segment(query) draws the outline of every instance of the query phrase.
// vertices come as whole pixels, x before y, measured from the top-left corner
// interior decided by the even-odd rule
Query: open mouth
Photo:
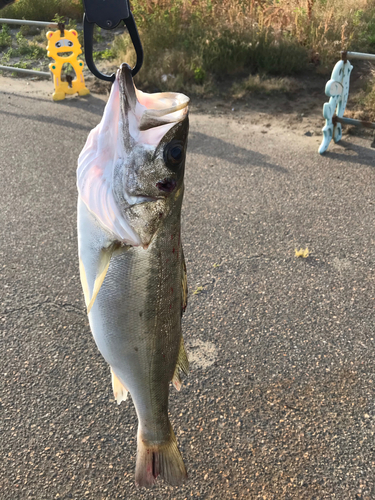
[[[183,94],[168,92],[151,94],[145,93],[137,89],[134,85],[131,69],[127,64],[123,63],[117,72],[116,77],[116,81],[118,82],[121,99],[127,103],[125,108],[132,124],[129,129],[129,133],[137,142],[152,145],[158,145],[162,137],[176,124],[184,120],[187,115],[189,99]]]
[[[71,51],[65,51],[59,52],[59,51],[57,52],[60,57],[69,57],[74,53]]]

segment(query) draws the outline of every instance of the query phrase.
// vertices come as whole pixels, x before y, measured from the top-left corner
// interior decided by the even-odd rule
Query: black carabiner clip
[[[84,0],[85,12],[83,19],[84,35],[84,47],[86,63],[91,72],[100,79],[107,81],[114,82],[115,78],[115,72],[111,75],[105,75],[98,70],[93,59],[93,37],[94,25],[97,24],[100,28],[108,30],[114,29],[123,21],[128,31],[137,55],[136,65],[132,70],[132,75],[135,76],[141,68],[143,61],[143,50],[136,25],[130,9],[129,0],[106,0],[104,3],[103,0]]]

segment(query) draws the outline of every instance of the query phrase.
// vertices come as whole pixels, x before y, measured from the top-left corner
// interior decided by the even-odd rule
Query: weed
[[[45,46],[42,46],[35,43],[30,43],[30,51],[31,49],[30,57],[37,60],[40,59],[44,57],[46,57],[46,50]]]
[[[71,75],[75,75],[75,71],[73,67],[70,63],[64,63],[62,67],[62,72],[61,70],[62,75],[67,75],[65,74]]]
[[[66,17],[62,15],[56,14],[55,15],[52,20],[54,22],[60,24],[65,24],[66,20]]]
[[[194,69],[194,79],[197,84],[203,84],[203,83],[206,78],[206,72],[203,68],[199,67]]]
[[[240,73],[285,76],[302,71],[310,61],[325,71],[330,70],[339,57],[340,50],[375,52],[375,10],[372,0],[257,0],[132,0],[132,9],[140,33],[145,55],[144,65],[136,80],[138,85],[164,90],[183,90],[196,89],[203,93],[215,80]],[[19,0],[2,11],[2,16],[50,21],[54,18],[65,21],[67,29],[75,28],[76,22],[81,20],[83,11],[81,0]],[[96,59],[116,59],[116,63],[125,61],[135,64],[135,54],[128,35],[117,36],[111,50],[96,52]],[[0,33],[0,47],[10,47],[9,33],[4,27]],[[101,30],[95,29],[94,40],[100,42],[104,40]],[[22,40],[20,51],[30,51]],[[79,36],[82,42],[82,31],[78,30]],[[25,27],[20,34],[26,34]],[[37,41],[44,42],[38,36]]]
[[[47,43],[46,38],[47,29],[44,29],[39,31],[39,33],[33,37],[33,42],[38,43],[44,44],[46,47]]]
[[[16,35],[16,39],[19,53],[22,55],[30,55],[32,51],[32,50],[27,40],[19,30]]]
[[[106,49],[104,50],[93,52],[93,56],[94,60],[110,60],[114,58],[115,56],[115,52],[112,50],[114,49]]]
[[[362,89],[355,95],[351,101],[354,106],[355,112],[353,113],[345,113],[350,117],[363,120],[374,121],[375,119],[375,72],[373,69],[370,73],[370,76]]]
[[[96,25],[95,25],[93,37],[94,42],[102,42],[104,39],[101,28]]]
[[[81,21],[83,13],[83,3],[79,0],[18,0],[17,2],[3,9],[1,13],[4,18],[28,19],[31,20],[47,21],[51,22],[56,15]]]
[[[152,11],[147,11],[147,4],[135,2],[133,7],[141,33],[145,56],[144,66],[137,79],[137,84],[147,87],[165,90],[189,90],[193,86],[210,86],[213,78],[220,78],[243,71],[254,72],[260,71],[271,74],[292,74],[303,69],[308,61],[306,48],[302,46],[295,40],[281,33],[275,33],[271,28],[257,24],[231,23],[223,15],[215,16],[213,10],[217,9],[213,3],[204,4],[202,0],[198,0],[197,9],[190,9],[189,4],[181,2],[161,3]],[[112,48],[119,62],[126,61],[134,65],[135,55],[128,34],[116,38]]]
[[[25,69],[29,69],[31,68],[31,64],[29,62],[21,61],[13,64],[13,66],[18,68]]]
[[[16,37],[18,52],[21,55],[26,56],[32,59],[38,59],[42,58],[46,56],[46,49],[45,45],[40,45],[34,42],[29,42],[23,35],[20,30],[16,35]]]
[[[0,57],[0,61],[1,65],[8,65],[10,59],[14,53],[14,49],[10,48],[9,47],[8,51],[3,53],[1,59]]]
[[[8,25],[4,24],[3,23],[0,33],[0,48],[4,48],[9,47],[11,46],[12,40],[10,33],[10,31]]]
[[[24,69],[31,69],[31,64],[28,62],[24,62],[20,61],[13,64],[11,65],[14,67]],[[26,75],[21,73],[16,72],[12,72],[10,76],[14,76],[21,77]]]
[[[19,32],[24,36],[28,36],[39,35],[41,30],[39,27],[30,25],[21,25],[19,29]]]
[[[249,93],[258,93],[273,94],[279,92],[292,92],[298,90],[298,85],[296,81],[289,77],[269,77],[257,74],[258,75],[251,75],[244,80],[233,84],[231,89],[232,93],[235,98],[240,98]]]

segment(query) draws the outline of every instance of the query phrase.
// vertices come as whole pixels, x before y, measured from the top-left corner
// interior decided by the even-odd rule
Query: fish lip
[[[137,99],[132,75],[132,71],[129,65],[125,63],[122,63],[116,74],[116,79],[118,80],[121,93],[126,97],[130,105],[131,109],[135,109],[136,103],[137,103]]]
[[[129,205],[130,206],[134,206],[146,203],[154,203],[164,198],[163,196],[159,196],[159,197],[155,196],[151,196],[140,194],[136,195],[134,195],[130,197],[128,197]]]
[[[157,197],[143,196],[142,195],[138,197],[143,199],[142,203],[157,202],[159,199],[163,199],[161,197]]]

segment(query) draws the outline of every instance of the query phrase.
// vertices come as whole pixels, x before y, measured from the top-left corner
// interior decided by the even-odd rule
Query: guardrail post
[[[356,120],[343,117],[348,99],[349,91],[350,76],[353,68],[348,59],[370,60],[375,61],[375,55],[371,54],[344,51],[341,53],[342,59],[335,66],[331,74],[331,78],[327,83],[325,89],[325,93],[330,98],[329,102],[323,105],[323,116],[326,120],[325,125],[322,130],[323,134],[323,139],[318,151],[322,155],[327,149],[333,137],[335,143],[339,142],[342,137],[342,124],[347,124],[362,127],[375,129],[375,124],[371,122]]]

